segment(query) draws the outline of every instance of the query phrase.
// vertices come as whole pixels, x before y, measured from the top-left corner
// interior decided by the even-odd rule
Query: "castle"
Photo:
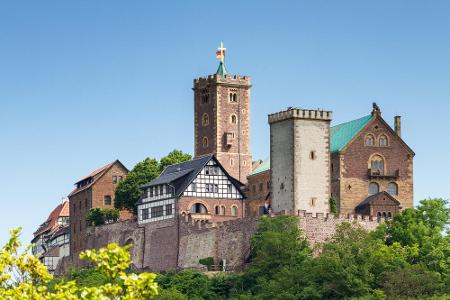
[[[136,219],[122,211],[122,222],[95,227],[86,225],[85,215],[90,208],[113,206],[116,183],[126,177],[128,170],[118,161],[103,167],[77,182],[75,190],[69,195],[70,207],[70,255],[61,259],[57,272],[62,273],[71,265],[82,266],[77,254],[85,249],[102,247],[112,242],[131,245],[133,263],[136,268],[155,271],[199,266],[198,260],[207,257],[227,261],[230,269],[240,269],[249,255],[249,241],[257,226],[259,217],[264,214],[291,214],[299,217],[299,226],[312,243],[323,241],[331,235],[337,223],[352,220],[371,230],[383,219],[389,218],[403,209],[413,207],[413,163],[414,153],[401,138],[401,117],[395,117],[393,130],[382,117],[380,108],[374,103],[371,113],[361,118],[331,127],[333,112],[292,107],[269,115],[270,137],[270,158],[253,161],[250,146],[250,99],[251,77],[228,74],[224,61],[225,49],[222,45],[217,52],[220,63],[216,74],[194,80],[194,158],[190,161],[167,167],[158,178],[142,186],[142,196],[137,205]],[[342,215],[335,215],[333,205]]]

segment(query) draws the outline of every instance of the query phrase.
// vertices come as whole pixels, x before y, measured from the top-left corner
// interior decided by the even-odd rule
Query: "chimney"
[[[394,118],[395,130],[396,134],[400,137],[401,137],[401,116],[395,116]]]

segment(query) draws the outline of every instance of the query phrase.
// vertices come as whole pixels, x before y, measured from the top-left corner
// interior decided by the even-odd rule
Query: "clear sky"
[[[374,100],[378,103],[386,120],[391,124],[395,115],[403,115],[403,137],[415,151],[415,201],[429,197],[450,198],[450,132],[450,1],[154,1],[4,1],[0,2],[0,171],[0,243],[4,244],[9,229],[21,225],[24,229],[24,239],[29,242],[33,232],[49,213],[72,190],[74,181],[105,164],[119,158],[129,169],[147,156],[160,158],[174,148],[193,153],[193,101],[192,82],[194,78],[214,73],[218,64],[214,53],[220,41],[224,41],[227,52],[227,66],[230,73],[252,76],[251,123],[251,141],[254,158],[266,158],[269,152],[267,114],[293,106],[334,110],[334,124],[367,115]]]

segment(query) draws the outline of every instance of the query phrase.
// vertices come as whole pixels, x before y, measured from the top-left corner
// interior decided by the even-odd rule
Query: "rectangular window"
[[[149,218],[149,209],[147,208],[143,209],[142,210],[142,220],[145,220]]]
[[[197,186],[195,182],[191,184],[191,190],[194,192],[198,191],[197,190]]]
[[[150,187],[149,191],[150,189],[150,197],[153,197],[153,187]]]
[[[118,177],[115,175],[113,175],[112,178],[113,183],[116,184],[118,181]]]
[[[105,195],[104,198],[104,205],[111,205],[112,203],[112,197],[108,195]]]
[[[164,193],[164,187],[162,184],[160,187],[160,194],[163,195]]]
[[[218,185],[216,184],[206,184],[205,187],[206,192],[214,193],[218,193]]]
[[[155,196],[158,196],[159,189],[158,186],[155,186]]]
[[[233,185],[229,184],[227,186],[227,193],[232,193],[232,186]]]
[[[173,213],[173,206],[172,204],[168,204],[166,205],[165,206],[165,215],[172,215]]]
[[[161,204],[161,206],[156,206],[151,208],[151,218],[155,218],[163,216],[164,212],[164,208]]]

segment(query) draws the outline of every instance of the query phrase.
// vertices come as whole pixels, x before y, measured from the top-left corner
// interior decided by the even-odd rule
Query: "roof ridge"
[[[359,118],[358,118],[345,122],[337,124],[333,126],[331,126],[331,128],[335,128],[340,126],[349,124],[350,123],[364,119],[368,117],[372,117],[372,115],[370,114]]]

